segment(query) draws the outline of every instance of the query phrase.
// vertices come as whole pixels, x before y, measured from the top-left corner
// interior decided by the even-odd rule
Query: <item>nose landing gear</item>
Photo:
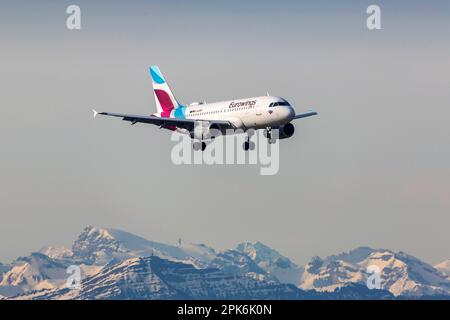
[[[264,132],[265,137],[268,139],[268,143],[271,144],[275,143],[276,141],[272,136],[272,129],[271,127],[267,127],[265,131]]]

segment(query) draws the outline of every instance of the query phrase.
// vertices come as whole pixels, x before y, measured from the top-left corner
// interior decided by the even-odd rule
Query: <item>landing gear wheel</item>
[[[193,150],[195,151],[199,151],[202,147],[202,143],[197,141],[193,143]]]
[[[251,136],[253,136],[255,132],[254,131],[253,129],[246,131],[247,135],[246,141],[245,141],[243,145],[243,149],[246,151],[250,150],[254,150],[255,148],[255,143],[251,141],[250,140]]]
[[[254,150],[255,148],[255,143],[250,141],[245,141],[243,145],[243,149],[246,151],[250,150]]]

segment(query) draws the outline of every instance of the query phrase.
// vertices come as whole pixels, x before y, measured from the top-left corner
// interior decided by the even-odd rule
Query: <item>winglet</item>
[[[98,114],[98,112],[94,109],[92,109],[93,113],[93,117],[95,118]]]

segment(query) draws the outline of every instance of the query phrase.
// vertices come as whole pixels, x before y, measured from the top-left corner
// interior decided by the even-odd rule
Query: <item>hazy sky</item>
[[[70,245],[85,225],[120,228],[156,241],[174,243],[180,237],[187,242],[202,242],[219,249],[234,247],[238,242],[260,240],[301,264],[316,255],[323,256],[365,245],[405,251],[433,264],[450,257],[450,3],[446,1],[323,1],[300,2],[229,1],[222,3],[211,1],[75,1],[82,8],[82,31],[66,30],[66,8],[72,1],[2,1],[0,11],[0,100],[1,104],[0,261],[6,262],[47,245]],[[258,166],[174,166],[169,156],[173,146],[168,132],[149,125],[132,126],[117,119],[93,119],[91,109],[140,114],[151,114],[155,109],[148,67],[158,63],[180,101],[184,103],[200,100],[213,101],[270,94],[286,97],[300,113],[312,106],[321,114],[317,117],[296,121],[296,136],[281,143],[280,170],[276,176],[260,176]],[[374,2],[382,8],[382,31],[369,31],[366,27],[366,7]]]

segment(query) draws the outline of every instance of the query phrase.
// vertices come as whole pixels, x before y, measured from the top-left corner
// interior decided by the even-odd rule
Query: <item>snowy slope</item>
[[[263,269],[256,264],[250,257],[243,253],[236,250],[225,250],[218,253],[214,259],[208,263],[208,267],[217,268],[223,271],[238,275],[245,275],[253,278],[259,280],[273,281],[277,281],[277,279],[269,274]]]
[[[80,267],[81,277],[86,277],[98,273],[102,266],[86,265],[78,261],[67,259],[55,259],[40,253],[33,253],[29,256],[25,257],[21,257],[14,261],[9,268],[4,274],[0,282],[0,294],[4,296],[11,296],[34,290],[60,288],[65,286],[69,275],[66,271],[70,265],[76,265]]]
[[[9,271],[3,274],[2,280],[0,283],[0,294],[7,296],[31,290],[38,290],[48,288],[55,288],[64,283],[67,277],[66,272],[67,265],[52,259],[47,256],[40,253],[34,253],[30,255],[31,256],[18,258],[12,265]]]
[[[450,294],[450,283],[438,270],[414,257],[402,252],[394,252],[389,250],[381,249],[377,250],[365,247],[361,247],[344,254],[330,256],[324,259],[317,257],[313,258],[308,264],[304,266],[304,270],[299,287],[303,289],[313,289],[321,291],[332,291],[338,288],[343,287],[351,283],[365,284],[369,275],[366,270],[370,266],[377,266],[381,271],[381,288],[389,291],[396,296],[402,295],[407,296],[436,295],[445,295]]]
[[[203,264],[207,261],[214,258],[215,254],[214,250],[204,245],[197,245],[191,244],[175,246],[147,240],[143,238],[124,231],[106,228],[99,228],[88,226],[82,232],[72,246],[73,257],[84,261],[91,264],[104,265],[112,261],[121,261],[128,258],[149,256],[154,255],[162,257],[194,263]]]
[[[71,259],[73,255],[72,251],[70,249],[63,247],[55,247],[49,246],[43,248],[39,250],[39,253],[41,253],[53,259]]]
[[[245,254],[251,258],[260,268],[264,270],[270,275],[276,278],[283,283],[289,283],[297,285],[299,284],[300,278],[303,271],[301,267],[298,266],[286,257],[275,250],[259,242],[244,242],[237,246],[236,250]]]
[[[450,280],[450,259],[448,259],[436,265],[435,268],[436,269],[443,273],[445,275],[446,275],[448,280]]]

